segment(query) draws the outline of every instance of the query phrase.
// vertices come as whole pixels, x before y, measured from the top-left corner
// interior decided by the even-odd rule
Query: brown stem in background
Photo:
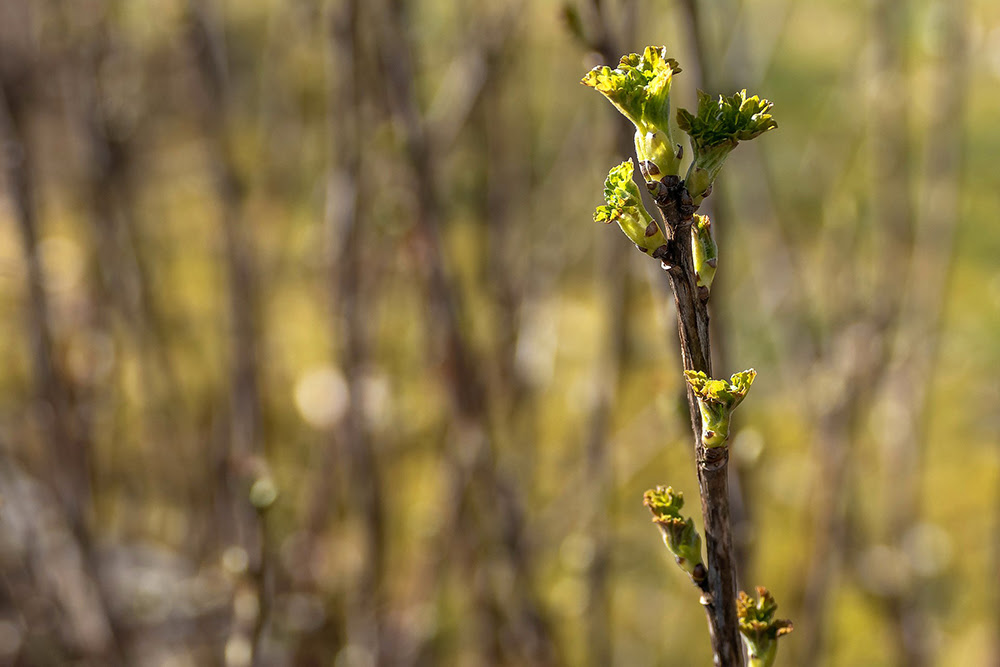
[[[2,163],[6,184],[11,196],[21,241],[21,251],[26,271],[28,335],[36,395],[33,410],[41,428],[49,460],[50,484],[84,563],[82,568],[96,592],[90,612],[95,624],[95,633],[78,639],[86,645],[73,647],[108,665],[120,665],[124,656],[119,629],[109,610],[105,592],[100,581],[87,514],[93,509],[91,481],[92,451],[89,431],[75,409],[71,386],[56,362],[55,337],[51,321],[39,246],[40,234],[32,171],[33,166],[27,131],[28,101],[34,91],[36,73],[11,50],[0,49],[0,125],[0,144],[3,148]]]
[[[893,489],[887,496],[887,542],[903,554],[909,531],[917,525],[921,511],[921,479],[928,435],[927,422],[931,409],[930,392],[941,338],[961,202],[960,193],[964,139],[964,108],[968,93],[967,76],[968,55],[964,3],[959,0],[937,3],[938,29],[934,43],[938,46],[933,98],[937,101],[932,109],[926,136],[932,137],[925,149],[925,182],[917,210],[916,244],[910,263],[893,355],[883,390],[884,409],[890,412],[892,428],[885,429],[886,479]],[[925,588],[914,573],[899,590],[891,591],[886,600],[897,646],[897,665],[919,667],[934,662],[934,647],[930,644],[926,602],[922,593]]]
[[[873,400],[873,389],[884,371],[886,357],[883,346],[885,333],[860,325],[843,333],[834,346],[829,363],[837,368],[840,391],[834,396],[827,396],[814,418],[818,429],[815,446],[818,471],[822,471],[820,480],[815,486],[812,500],[813,522],[802,601],[796,624],[797,644],[797,665],[821,665],[825,655],[830,593],[849,555],[850,539],[850,507],[848,501],[852,484],[850,460],[855,447],[860,421],[868,404]]]
[[[226,62],[227,58],[221,22],[215,13],[221,9],[211,5],[211,0],[190,0],[188,36],[199,79],[200,119],[206,139],[210,169],[221,208],[220,222],[226,271],[231,350],[229,410],[230,416],[228,443],[220,459],[220,481],[227,510],[234,521],[234,535],[222,538],[233,540],[245,552],[248,562],[245,574],[236,589],[239,596],[241,590],[255,598],[258,606],[256,614],[235,615],[229,641],[249,647],[254,665],[260,660],[259,641],[271,608],[265,553],[267,546],[263,515],[250,504],[249,491],[252,484],[270,474],[266,468],[261,420],[261,402],[257,362],[257,276],[250,232],[243,214],[246,188],[233,154],[230,133],[230,85]]]
[[[586,531],[593,542],[593,554],[586,572],[588,602],[584,628],[588,664],[598,666],[613,664],[614,656],[612,605],[612,560],[614,540],[613,490],[615,477],[614,460],[609,450],[612,418],[625,371],[627,340],[627,279],[626,260],[629,246],[622,243],[600,243],[594,275],[595,285],[606,329],[598,339],[597,361],[590,392],[589,419],[585,439],[584,483],[591,503]],[[590,27],[582,25],[576,28],[584,47],[599,53],[603,62],[616,62],[634,34],[637,4],[631,1],[616,9],[615,14],[622,16],[620,35],[616,33],[598,0],[591,0],[588,15],[595,19]],[[627,119],[618,117],[615,137],[615,153],[629,156],[634,150],[634,127]]]
[[[136,53],[121,54],[127,47],[113,41],[114,26],[109,16],[111,10],[105,2],[97,12],[92,5],[82,10],[72,3],[63,7],[66,25],[84,24],[78,12],[95,12],[102,21],[82,35],[69,65],[64,102],[86,148],[82,178],[87,197],[87,214],[100,286],[95,300],[99,308],[106,311],[102,325],[108,336],[117,342],[115,357],[118,382],[101,383],[101,400],[116,405],[115,412],[125,412],[128,396],[118,392],[127,382],[127,365],[121,361],[130,351],[137,357],[142,389],[139,434],[118,444],[105,476],[119,481],[133,501],[125,504],[132,525],[138,525],[152,495],[176,496],[176,479],[187,476],[186,457],[157,458],[157,454],[181,440],[176,424],[186,422],[182,401],[178,400],[178,382],[170,354],[160,307],[151,290],[148,267],[140,251],[134,198],[135,174],[145,166],[138,163],[133,129],[112,111],[100,86],[107,83],[101,69],[115,58],[134,58]],[[142,474],[126,474],[115,469],[128,458],[127,447],[134,446],[143,454]],[[165,474],[165,467],[174,467],[170,474]]]
[[[526,539],[522,506],[511,481],[498,471],[494,429],[490,422],[488,389],[463,328],[458,291],[454,279],[449,275],[442,240],[443,207],[438,192],[434,147],[429,139],[427,124],[414,92],[413,47],[403,23],[405,8],[399,1],[389,1],[380,16],[379,59],[388,87],[388,100],[399,127],[416,199],[413,211],[416,236],[426,270],[430,358],[443,357],[442,368],[452,410],[451,437],[445,454],[452,470],[450,511],[454,513],[447,527],[457,544],[472,589],[479,632],[473,644],[483,660],[493,663],[505,660],[530,664],[553,664],[561,661],[547,616],[535,596],[533,566]],[[514,575],[513,585],[501,592],[494,570],[503,563]],[[503,603],[513,593],[513,603]]]
[[[39,232],[31,170],[31,157],[27,143],[24,110],[17,102],[23,99],[27,91],[11,80],[1,80],[0,85],[0,139],[4,144],[6,156],[4,167],[7,185],[13,201],[26,273],[28,338],[38,401],[37,409],[53,465],[53,487],[67,514],[75,534],[86,535],[86,513],[90,503],[88,444],[84,439],[71,405],[71,389],[55,361],[54,337],[39,245]],[[28,85],[26,80],[19,85]]]
[[[593,555],[586,572],[588,599],[585,628],[588,664],[596,666],[613,664],[612,611],[612,547],[614,543],[613,496],[615,474],[613,457],[609,449],[612,417],[624,375],[627,328],[626,252],[631,251],[627,243],[601,243],[594,278],[604,313],[605,330],[599,340],[599,351],[591,392],[590,416],[585,439],[585,483],[592,505],[587,531],[593,542]],[[626,130],[620,145],[624,147],[632,143],[632,130]]]
[[[917,248],[909,171],[912,154],[906,113],[910,102],[906,62],[907,6],[890,0],[879,0],[872,9],[875,91],[871,120],[872,201],[877,260],[876,288],[867,303],[861,293],[846,292],[854,309],[863,311],[861,324],[845,325],[839,339],[834,339],[833,365],[848,369],[838,397],[828,397],[816,421],[822,426],[818,447],[823,480],[817,491],[813,545],[799,634],[799,661],[804,665],[821,664],[824,655],[829,593],[838,568],[848,557],[848,508],[845,499],[850,497],[849,459],[863,435],[863,422],[876,404],[876,389],[882,384],[883,401],[908,413],[926,400],[920,396],[928,378],[917,380],[908,373],[916,368],[908,344],[900,342],[914,322],[907,306],[919,289],[918,302],[933,312],[943,304],[944,272],[934,271],[929,305],[925,287],[916,287],[928,279],[918,258],[924,254],[949,260],[948,245],[939,245],[950,233],[934,237],[927,249]],[[893,428],[884,443],[893,489],[886,498],[894,516],[915,517],[919,462],[917,417],[892,418]],[[913,629],[920,623],[909,582],[876,592],[892,626],[900,665],[925,665],[928,659],[925,632]],[[899,520],[890,518],[888,543],[901,547],[903,536]],[[926,346],[922,368],[929,372],[935,337],[924,328]],[[954,225],[954,213],[935,208],[936,227]],[[933,154],[960,148],[960,140],[953,138],[931,148]],[[857,312],[845,314],[857,322]],[[945,124],[956,122],[950,115]]]
[[[362,139],[368,132],[362,120],[365,90],[358,0],[346,0],[329,11],[327,74],[327,124],[329,135],[329,160],[325,222],[331,254],[329,265],[331,332],[336,345],[334,358],[346,377],[347,405],[341,424],[326,444],[307,520],[307,544],[303,552],[310,563],[314,560],[313,549],[334,508],[335,475],[341,455],[346,465],[342,477],[347,503],[357,515],[361,554],[353,585],[346,591],[344,644],[364,649],[377,665],[393,664],[393,636],[384,629],[383,608],[386,549],[386,521],[378,462],[366,421],[363,381],[370,360],[368,323],[371,318],[366,298],[364,266],[368,263],[365,212],[362,207],[364,175]]]

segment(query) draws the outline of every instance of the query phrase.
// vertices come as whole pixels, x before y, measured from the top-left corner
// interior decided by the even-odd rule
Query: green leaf
[[[675,491],[670,487],[657,486],[655,489],[647,490],[644,495],[644,505],[648,507],[654,516],[654,520],[658,520],[666,517],[680,517],[680,510],[684,507],[683,492]]]
[[[611,169],[605,182],[604,196],[605,204],[596,208],[594,215],[594,221],[606,223],[617,222],[622,230],[642,252],[652,255],[658,249],[666,244],[666,239],[659,227],[644,207],[638,187],[632,179],[634,168],[632,161],[628,160]]]
[[[776,128],[777,124],[769,112],[774,104],[757,96],[747,97],[745,89],[729,97],[719,96],[716,100],[702,91],[698,91],[698,107],[696,116],[685,109],[679,109],[676,118],[678,127],[687,133],[691,140],[694,159],[688,171],[685,182],[695,204],[700,203],[710,192],[711,186],[722,167],[728,154],[742,141],[750,141],[765,132]]]
[[[711,379],[702,371],[685,371],[685,376],[687,381],[698,400],[702,419],[702,443],[707,447],[716,447],[723,446],[729,437],[732,412],[745,398],[756,376],[754,368],[732,375],[729,381]]]
[[[679,109],[677,117],[678,126],[691,137],[692,145],[696,152],[726,144],[734,146],[740,141],[748,141],[771,129],[775,129],[777,124],[768,112],[774,105],[767,100],[761,100],[757,95],[747,98],[745,89],[729,97],[720,96],[716,100],[702,91],[698,91],[698,112],[696,116],[684,109]]]
[[[740,592],[737,602],[739,628],[750,657],[750,667],[772,667],[776,655],[778,638],[793,631],[792,621],[773,618],[778,606],[770,592],[765,587],[756,587],[757,597],[756,601],[744,592]]]
[[[622,57],[617,68],[602,66],[596,67],[586,74],[580,82],[603,94],[636,128],[635,142],[640,162],[652,162],[655,167],[649,177],[660,179],[669,174],[678,174],[680,161],[678,145],[673,139],[671,131],[670,92],[673,75],[682,71],[676,61],[666,56],[666,48],[649,46],[640,54],[632,53]]]

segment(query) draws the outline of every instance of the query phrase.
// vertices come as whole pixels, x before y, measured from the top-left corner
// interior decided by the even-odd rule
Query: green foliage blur
[[[995,160],[1000,148],[1000,5],[985,0],[629,2],[381,0],[10,0],[0,4],[0,584],[0,665],[61,665],[706,665],[712,661],[699,592],[675,565],[642,503],[643,490],[668,484],[685,494],[696,526],[702,526],[673,310],[663,272],[615,229],[592,220],[608,169],[633,155],[616,111],[579,81],[610,43],[624,53],[663,43],[684,69],[672,81],[677,106],[695,110],[699,86],[712,96],[746,90],[772,101],[779,128],[734,151],[700,213],[710,213],[720,255],[711,298],[716,377],[756,367],[755,389],[733,418],[730,441],[741,587],[767,586],[797,629],[782,640],[776,665],[986,665],[1000,660],[1000,382],[1000,235]]]

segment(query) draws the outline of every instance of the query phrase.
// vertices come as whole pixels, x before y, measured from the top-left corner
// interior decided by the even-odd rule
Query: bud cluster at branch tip
[[[730,152],[742,141],[749,141],[769,130],[776,128],[777,124],[769,113],[772,103],[757,96],[747,97],[745,89],[729,97],[720,96],[716,99],[702,91],[698,92],[698,107],[697,116],[684,109],[678,110],[677,125],[690,136],[693,152],[693,160],[687,172],[685,184],[696,206],[710,193],[712,185]]]
[[[647,181],[660,180],[667,175],[678,173],[683,149],[674,139],[676,129],[672,128],[669,96],[673,75],[681,71],[676,61],[666,56],[666,48],[649,46],[640,54],[632,53],[622,57],[617,68],[602,66],[593,68],[580,82],[603,94],[636,127],[635,146],[641,170]]]
[[[595,67],[584,76],[581,83],[602,93],[635,127],[635,147],[641,173],[647,182],[663,181],[667,176],[679,176],[685,147],[677,141],[681,131],[688,134],[692,151],[692,161],[683,180],[695,207],[711,193],[713,183],[730,152],[742,141],[748,141],[778,126],[770,113],[772,103],[755,95],[748,97],[745,89],[727,97],[722,95],[715,98],[699,90],[697,113],[678,108],[676,116],[671,115],[670,91],[674,75],[682,71],[676,60],[667,56],[666,47],[645,47],[642,54],[630,53],[621,58],[617,68],[602,66]]]

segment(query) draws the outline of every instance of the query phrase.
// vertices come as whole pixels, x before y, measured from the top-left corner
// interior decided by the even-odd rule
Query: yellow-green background
[[[615,665],[702,665],[710,662],[706,624],[694,588],[670,559],[640,502],[644,489],[666,483],[684,491],[697,525],[701,522],[670,300],[656,263],[629,247],[620,254],[621,276],[608,275],[607,245],[629,246],[618,230],[591,222],[607,169],[625,158],[614,109],[578,79],[602,58],[568,31],[561,2],[364,2],[355,33],[365,72],[358,111],[344,92],[343,44],[331,43],[328,17],[344,10],[339,0],[235,0],[207,4],[229,78],[223,127],[207,130],[190,41],[191,8],[178,0],[61,2],[15,0],[4,10],[0,72],[25,67],[32,82],[22,130],[30,165],[54,361],[91,440],[85,550],[104,566],[100,587],[115,587],[113,553],[155,553],[182,580],[215,582],[217,594],[184,615],[167,640],[161,623],[132,614],[123,651],[128,665],[226,665],[233,594],[245,583],[222,556],[240,540],[219,508],[229,436],[232,344],[221,201],[213,179],[212,137],[223,135],[231,166],[245,186],[238,222],[252,255],[262,426],[253,473],[272,478],[280,494],[263,522],[269,616],[256,650],[261,664],[371,665],[370,648],[349,643],[365,526],[349,487],[359,483],[343,446],[343,315],[334,292],[328,208],[342,205],[326,181],[344,157],[335,132],[356,117],[362,156],[360,265],[366,288],[356,316],[364,318],[368,355],[360,384],[385,516],[385,572],[376,604],[391,636],[422,646],[424,664],[522,663],[518,635],[504,634],[521,594],[538,600],[551,628],[557,664],[594,664],[595,608],[586,588],[595,553],[609,550],[607,636]],[[901,425],[893,382],[878,385],[850,428],[847,481],[837,496],[849,509],[849,533],[829,592],[822,653],[810,665],[903,665],[881,590],[902,571],[904,600],[916,607],[934,666],[995,665],[1000,631],[997,333],[1000,298],[997,156],[1000,151],[1000,5],[983,0],[890,2],[761,0],[697,1],[711,94],[746,88],[772,101],[779,128],[733,153],[714,197],[721,258],[714,291],[718,376],[753,366],[759,378],[735,419],[732,455],[752,517],[743,586],[766,585],[797,626],[814,534],[817,492],[827,480],[816,447],[824,391],[836,392],[842,360],[861,355],[876,307],[943,282],[942,312],[928,375],[914,380],[927,389],[907,455],[914,471],[888,463],[883,436]],[[385,11],[397,12],[412,42],[415,97],[428,126],[446,278],[459,298],[461,329],[489,401],[480,421],[516,503],[531,581],[513,578],[495,542],[464,555],[446,551],[451,485],[463,428],[449,402],[448,371],[438,354],[447,331],[428,303],[427,258],[404,125],[389,102],[397,93],[377,61],[406,47],[386,42]],[[0,205],[0,434],[7,485],[26,478],[45,490],[63,462],[48,450],[32,358],[25,251],[9,186]],[[36,560],[10,514],[26,507],[4,501],[0,661],[28,665],[102,664],[68,632],[58,587],[40,571],[63,562]],[[89,80],[128,146],[133,199],[121,207],[157,318],[137,325],[112,307],[125,272],[103,274],[90,198],[94,172],[78,92]],[[947,236],[917,240],[933,268],[867,293],[895,242],[879,228],[879,183],[904,177],[917,224],[925,224],[924,196],[957,136],[960,168],[943,175],[960,183],[952,256]],[[896,81],[910,157],[889,175],[876,173],[878,101],[886,83],[875,76],[879,10],[900,30],[902,78]],[[636,0],[634,36],[620,42],[628,52],[663,43],[686,70],[675,79],[675,101],[691,106],[697,68],[683,3]],[[626,299],[620,383],[607,382],[609,303],[620,284]],[[887,515],[908,474],[916,475],[917,501],[903,546],[888,539]],[[329,483],[310,576],[295,549],[325,474]],[[476,615],[477,576],[496,594],[498,654],[487,651]],[[610,419],[598,438],[606,457],[596,471],[585,463],[599,389],[610,395]],[[183,596],[178,587],[148,574],[148,607]],[[943,94],[962,101],[950,132],[932,124]],[[808,664],[795,633],[783,639],[777,665]],[[961,49],[946,52],[944,33],[954,19]],[[420,585],[435,567],[444,571],[431,591]],[[470,525],[502,518],[480,507]],[[581,13],[592,35],[597,23],[587,2]],[[606,2],[605,15],[620,18],[618,3]]]

